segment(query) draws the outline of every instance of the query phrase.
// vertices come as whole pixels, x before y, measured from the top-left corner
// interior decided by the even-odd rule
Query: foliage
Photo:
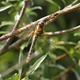
[[[80,30],[77,30],[72,32],[64,34],[52,36],[40,36],[36,42],[35,46],[34,47],[34,53],[36,56],[37,57],[33,57],[27,65],[24,60],[25,59],[30,47],[32,36],[31,37],[28,41],[23,42],[20,46],[12,50],[6,52],[5,54],[1,55],[0,56],[0,72],[2,76],[1,78],[0,76],[0,80],[20,80],[21,77],[21,80],[56,80],[56,78],[58,78],[57,80],[79,80],[80,78]],[[73,4],[71,3],[74,1],[72,0],[28,0],[28,3],[24,14],[18,27],[19,28],[24,26],[45,16],[53,13],[64,8],[70,4],[71,4],[73,5],[79,3],[80,3],[80,1],[79,0],[75,0]],[[11,31],[12,31],[14,25],[19,18],[21,9],[23,5],[24,1],[23,3],[24,0],[1,0],[0,3],[0,36],[1,36]],[[46,32],[51,32],[60,31],[65,29],[69,29],[79,25],[80,21],[80,10],[75,10],[75,11],[68,13],[64,15],[59,16],[55,21],[47,25],[44,30]],[[11,43],[13,43],[18,39],[22,38],[30,33],[27,32],[25,32],[21,34],[15,36]],[[7,70],[13,66],[16,64],[19,64],[18,69],[15,68],[9,75],[7,71]],[[0,50],[2,49],[5,44],[3,40],[1,43],[0,41]],[[64,75],[60,75],[63,71]],[[65,70],[69,70],[66,72],[65,74]],[[68,67],[72,66],[71,67],[71,68]],[[19,62],[18,60],[19,57]],[[58,77],[59,75],[59,79]],[[25,62],[22,62],[23,61]],[[34,74],[31,74],[32,73]],[[66,79],[63,79],[64,78]]]

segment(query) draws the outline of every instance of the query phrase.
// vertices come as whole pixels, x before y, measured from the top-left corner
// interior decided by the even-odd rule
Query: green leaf
[[[13,6],[11,5],[7,5],[9,6],[2,7],[0,8],[0,12],[4,11],[9,8]]]
[[[3,21],[0,26],[0,28],[4,26],[11,25],[14,23],[10,21]]]
[[[38,6],[31,8],[31,12],[32,11],[37,9],[42,10],[42,7]]]
[[[64,3],[65,7],[66,5],[66,1],[64,0],[61,1]]]
[[[54,60],[56,60],[56,55],[54,54],[49,53],[50,58]]]
[[[67,69],[63,66],[58,64],[52,64],[54,65],[49,65],[57,68],[58,68],[62,70],[63,70]]]
[[[71,45],[76,45],[76,43],[68,41],[69,42],[64,41],[60,41],[59,40],[58,45],[66,45],[64,44]]]
[[[28,8],[27,7],[26,12],[29,13],[32,11],[37,9],[41,10],[43,9],[39,6],[35,6],[37,7]]]
[[[0,31],[0,34],[5,34],[9,32],[6,31]]]
[[[64,46],[56,46],[57,49],[60,49],[66,52],[66,53],[70,53],[69,52]]]
[[[78,80],[80,80],[80,76],[78,72],[74,69],[71,70],[74,72],[74,73],[77,79]]]
[[[29,22],[33,22],[33,20],[29,17],[32,16],[37,16],[37,13],[32,11],[33,12],[27,13],[27,19]]]
[[[23,80],[29,80],[25,78],[22,78],[24,79],[20,79]]]
[[[74,36],[80,36],[80,31],[79,33],[75,33]]]
[[[72,5],[76,4],[79,0],[75,0],[70,4]]]
[[[20,49],[19,60],[19,80],[20,80],[21,76],[23,63],[22,64],[23,56],[23,51],[26,46],[28,46],[29,43],[31,39],[30,37],[27,43],[25,42],[21,45]],[[23,80],[25,80],[24,78]],[[28,80],[28,79],[27,78],[27,80]]]
[[[37,16],[37,13],[33,12],[31,12],[27,15],[30,19],[31,14],[33,16]]]
[[[45,0],[48,2],[56,6],[56,8],[57,6],[59,10],[60,8],[61,7],[52,0]]]
[[[22,71],[22,66],[23,66],[22,62],[23,58],[23,52],[22,54],[23,50],[21,48],[19,56],[19,80],[20,80]]]
[[[19,77],[17,73],[16,73],[10,78],[6,80],[18,80]]]
[[[47,54],[44,55],[36,61],[26,74],[28,75],[26,76],[32,75],[30,74],[34,73],[34,71],[36,71],[40,65],[47,56]]]
[[[27,76],[26,78],[20,79],[23,80],[29,80]]]
[[[22,51],[27,45],[27,43],[25,42],[21,45],[20,49],[21,48]]]

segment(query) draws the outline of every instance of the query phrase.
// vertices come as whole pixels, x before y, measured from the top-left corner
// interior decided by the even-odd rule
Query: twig
[[[24,14],[27,4],[28,1],[26,0],[24,0],[24,3],[21,11],[20,14],[19,20],[17,20],[17,21],[13,28],[12,32],[14,32],[17,28]],[[0,51],[0,52],[4,52],[5,49],[7,49],[11,42],[13,38],[12,36],[11,38],[9,38],[6,42],[4,46]]]
[[[78,26],[77,26],[73,28],[66,30],[59,31],[55,32],[45,32],[41,35],[44,36],[54,36],[67,33],[69,32],[73,32],[72,31],[80,29],[80,25]],[[18,47],[22,42],[26,40],[27,42],[28,38],[32,35],[32,33],[30,34],[24,38],[20,39],[8,47],[8,48],[1,51],[0,50],[0,55],[1,55],[10,50],[16,48],[14,47]]]
[[[67,55],[67,53],[65,53],[61,55],[56,57],[56,60],[59,60],[66,57]]]
[[[21,11],[20,14],[19,20],[17,21],[13,29],[13,31],[16,30],[23,16],[25,12],[28,0],[24,0],[24,3]]]
[[[27,41],[28,41],[29,37],[31,36],[33,32],[30,33],[30,34],[18,40],[12,44],[7,48],[1,51],[0,50],[0,55],[2,55],[6,52],[13,49],[19,47],[17,46],[21,45],[22,42]]]
[[[75,5],[70,7],[65,8],[52,14],[42,18],[30,24],[18,29],[18,30],[11,32],[0,37],[0,41],[4,40],[8,38],[16,35],[19,34],[25,30],[27,30],[31,28],[35,28],[33,27],[37,26],[37,23],[43,21],[45,25],[46,25],[55,20],[58,16],[72,11],[80,8],[80,3],[79,3]]]
[[[76,30],[80,29],[80,25],[78,26],[77,26],[73,28],[65,30],[54,32],[45,32],[41,35],[46,36],[53,36],[66,33],[71,32],[75,30]]]
[[[77,26],[73,28],[66,30],[59,31],[55,32],[45,32],[41,35],[44,36],[56,36],[57,35],[66,33],[71,32],[75,30],[76,30],[80,29],[80,25],[78,26]],[[0,55],[4,54],[5,52],[15,48],[16,47],[18,47],[23,41],[28,40],[28,39],[32,34],[33,33],[30,34],[24,38],[20,39],[11,45],[7,48],[1,51],[0,50]]]
[[[72,69],[73,66],[75,66],[75,63],[73,63],[62,72],[58,75],[51,80],[58,80],[60,78]]]

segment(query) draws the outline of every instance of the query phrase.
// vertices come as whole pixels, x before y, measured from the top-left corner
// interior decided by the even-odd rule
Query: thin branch
[[[74,65],[75,67],[75,63],[73,63],[62,72],[58,75],[51,80],[57,80],[67,73],[71,70]]]
[[[66,30],[59,31],[55,32],[45,32],[41,35],[44,36],[54,36],[58,35],[63,34],[74,31],[75,30],[79,30],[80,29],[80,25],[78,26],[77,26],[73,28]],[[0,55],[1,55],[10,50],[14,49],[14,48],[19,46],[23,41],[27,41],[32,34],[33,33],[30,34],[24,38],[18,40],[14,43],[8,47],[8,48],[1,51],[0,50]]]
[[[0,41],[2,41],[8,38],[16,35],[19,34],[24,31],[35,27],[36,25],[37,27],[38,22],[43,21],[45,25],[46,25],[53,21],[60,15],[73,11],[80,8],[80,3],[79,3],[75,5],[70,7],[65,8],[56,12],[52,14],[42,18],[30,24],[18,29],[18,30],[11,32],[0,37]],[[43,27],[44,27],[44,26],[43,25]]]
[[[13,29],[13,31],[16,30],[23,16],[25,12],[28,0],[24,0],[24,3],[21,11],[20,14],[19,20],[17,21]]]
[[[18,47],[23,41],[27,41],[32,34],[33,33],[30,34],[24,38],[18,40],[7,48],[5,49],[0,51],[0,55],[1,55],[10,50],[16,48],[14,47]],[[45,32],[41,35],[44,36],[54,36],[58,35],[63,34],[74,31],[75,30],[79,30],[80,29],[80,25],[78,26],[77,26],[73,28],[66,30],[59,31],[55,32]]]
[[[78,26],[77,26],[73,28],[65,30],[54,32],[45,32],[41,35],[46,36],[53,36],[66,33],[71,32],[75,30],[76,30],[80,29],[80,25]]]
[[[3,50],[0,51],[0,55],[2,55],[6,52],[13,49],[17,48],[18,46],[22,44],[22,42],[27,41],[28,41],[28,40],[32,34],[33,33],[32,31],[29,35],[22,38],[18,40],[12,44],[7,48]]]
[[[61,55],[56,57],[56,60],[59,60],[66,57],[67,55],[67,53],[65,53]]]
[[[21,20],[24,14],[27,4],[28,1],[26,0],[24,0],[24,3],[21,11],[20,14],[19,20],[17,20],[17,21],[13,28],[12,32],[14,32],[17,28],[18,27]],[[0,51],[0,53],[5,51],[5,49],[7,49],[11,42],[13,38],[12,36],[11,38],[9,38],[6,42],[4,46]]]

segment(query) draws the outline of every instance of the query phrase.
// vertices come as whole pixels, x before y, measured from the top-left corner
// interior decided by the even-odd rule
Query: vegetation
[[[80,0],[1,0],[0,3],[0,80],[80,80],[80,23]]]

